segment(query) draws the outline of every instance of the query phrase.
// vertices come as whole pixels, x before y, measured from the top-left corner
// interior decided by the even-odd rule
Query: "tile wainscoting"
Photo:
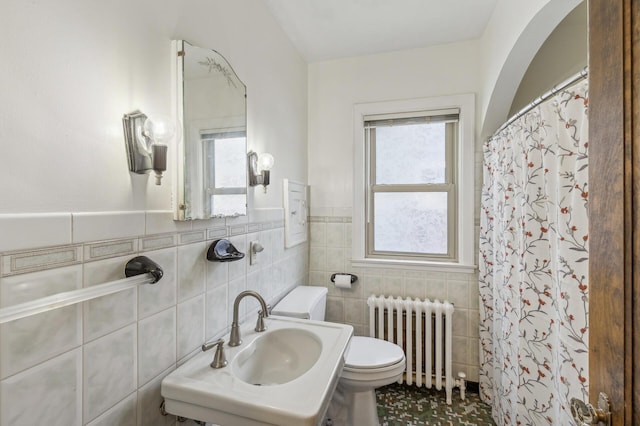
[[[164,269],[165,276],[158,282],[0,325],[0,425],[166,425],[175,423],[175,416],[160,416],[160,385],[162,378],[200,350],[202,342],[227,334],[231,321],[233,300],[238,293],[246,289],[258,290],[271,305],[292,288],[306,282],[308,267],[308,244],[284,249],[283,209],[268,209],[251,212],[248,218],[173,223],[170,212],[77,213],[44,215],[0,215],[0,308],[62,292],[124,278],[125,262],[138,255],[148,256]],[[206,251],[212,240],[226,237],[241,251],[247,253],[250,241],[260,241],[265,248],[254,265],[249,265],[248,256],[238,262],[216,263],[206,261]],[[241,314],[252,315],[259,305],[251,299],[244,299]]]
[[[372,294],[399,297],[423,298],[447,300],[455,304],[453,327],[453,368],[454,374],[460,371],[465,372],[468,380],[478,382],[479,350],[478,324],[479,320],[478,273],[459,273],[425,272],[412,270],[351,267],[351,242],[352,228],[351,217],[321,216],[310,216],[310,230],[309,285],[328,287],[327,320],[354,325],[355,335],[368,335],[369,325],[369,317],[366,299]],[[337,288],[330,280],[331,273],[348,272],[358,275],[358,280],[350,290]]]

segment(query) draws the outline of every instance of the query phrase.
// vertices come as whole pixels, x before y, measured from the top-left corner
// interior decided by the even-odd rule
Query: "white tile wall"
[[[82,243],[86,242],[104,240],[134,236],[144,235],[145,231],[145,212],[110,212],[106,213],[96,212],[80,212],[72,214],[72,234],[74,243]]]
[[[205,332],[206,340],[213,340],[214,336],[222,334],[230,323],[228,320],[232,307],[227,303],[232,300],[227,294],[231,294],[233,298],[238,293],[236,289],[232,289],[227,285],[222,285],[206,293],[205,300]]]
[[[16,373],[81,345],[82,341],[81,320],[82,310],[78,305],[66,307],[14,321],[0,326],[0,378],[6,378]],[[0,280],[0,307],[9,306],[38,298],[76,289],[82,287],[82,265],[76,265],[57,269],[7,277]]]
[[[175,417],[171,416],[163,417],[160,412],[159,408],[162,402],[162,398],[160,392],[162,379],[174,369],[168,369],[159,375],[147,384],[138,389],[137,420],[137,426],[167,426],[175,424]]]
[[[89,423],[89,426],[112,426],[116,425],[121,426],[136,426],[136,393],[133,393],[115,405],[93,421]]]
[[[84,402],[83,407],[85,423],[92,420],[134,391],[137,387],[136,369],[137,363],[136,355],[137,345],[137,331],[134,323],[124,328],[84,345],[83,352],[83,396]]]
[[[202,343],[224,335],[229,331],[233,301],[238,293],[248,288],[258,290],[272,306],[291,288],[306,282],[308,274],[308,246],[304,244],[285,250],[282,208],[251,212],[262,221],[250,221],[246,218],[175,223],[170,212],[145,212],[87,213],[19,216],[0,215],[0,231],[11,228],[10,239],[3,239],[0,254],[0,308],[53,294],[123,278],[125,262],[138,255],[147,256],[163,267],[164,275],[159,282],[0,325],[0,426],[27,425],[137,425],[173,425],[176,417],[159,415],[161,380],[181,363],[198,352]],[[229,237],[239,250],[246,252],[250,241],[260,241],[265,248],[257,264],[250,267],[247,262],[215,263],[206,261],[206,251],[214,239]],[[258,302],[245,300],[241,306],[241,322],[249,314],[251,322]],[[40,233],[50,231],[51,235],[33,235],[32,228]],[[65,245],[39,245],[41,241]]]
[[[205,294],[204,293],[178,304],[177,309],[177,358],[181,359],[200,347],[205,340]]]
[[[82,424],[82,351],[79,347],[6,379],[0,381],[0,425],[34,425],[65,426]]]
[[[72,235],[71,228],[72,218],[70,213],[57,213],[53,214],[24,214],[18,215],[0,214],[0,234],[2,237],[0,240],[0,251],[13,250],[17,250],[29,248],[71,244],[72,240]]]
[[[207,246],[205,242],[201,242],[185,245],[178,247],[178,301],[183,301],[197,295],[204,293],[205,288],[206,252]]]
[[[366,300],[371,294],[391,296],[448,300],[455,305],[453,332],[454,362],[453,369],[454,373],[461,371],[466,373],[468,380],[478,382],[478,328],[479,310],[477,274],[451,273],[438,272],[430,273],[397,269],[361,268],[351,268],[351,217],[312,216],[310,220],[309,275],[309,284],[328,287],[327,320],[354,325],[356,335],[368,335],[369,317]],[[330,281],[331,273],[348,272],[356,274],[359,278],[349,290],[338,289]]]
[[[162,372],[176,363],[176,306],[170,308],[138,322],[138,383],[140,387],[145,384]]]
[[[136,401],[137,403],[136,393],[132,393],[132,394],[115,405],[93,421],[88,424],[90,426],[112,426],[116,425],[121,426],[136,426],[137,421],[136,416]]]
[[[83,320],[84,334],[84,342],[88,342],[135,322],[138,316],[137,309],[137,288],[127,290],[88,301],[83,304],[84,314]],[[121,279],[124,268],[127,262],[131,257],[117,257],[84,264],[84,282],[86,287]]]
[[[138,287],[138,306],[139,318],[144,318],[176,304],[177,282],[176,264],[177,262],[177,249],[174,247],[141,253],[163,267],[164,274],[161,280],[152,285]]]

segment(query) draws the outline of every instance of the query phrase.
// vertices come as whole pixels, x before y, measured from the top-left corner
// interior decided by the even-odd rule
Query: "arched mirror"
[[[247,186],[246,175],[246,87],[223,56],[214,50],[194,46],[184,41],[176,41],[174,45],[177,59],[177,115],[182,127],[183,134],[177,156],[176,220],[188,220],[245,215]]]

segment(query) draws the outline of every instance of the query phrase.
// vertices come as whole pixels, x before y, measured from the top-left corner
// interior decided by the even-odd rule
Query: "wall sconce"
[[[274,159],[272,155],[268,153],[264,153],[259,155],[253,151],[251,151],[247,154],[248,158],[249,180],[249,185],[252,186],[263,185],[265,194],[267,191],[267,187],[270,183],[270,170],[274,163]]]
[[[161,185],[162,173],[166,170],[167,158],[167,143],[176,133],[176,126],[173,120],[163,116],[148,117],[140,111],[136,111],[123,115],[123,127],[129,167],[129,171],[139,174],[145,174],[153,170],[155,173],[156,185]]]

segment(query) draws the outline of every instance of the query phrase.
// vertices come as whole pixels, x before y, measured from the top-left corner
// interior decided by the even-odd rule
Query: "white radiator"
[[[454,380],[452,374],[452,319],[454,306],[446,301],[442,302],[407,298],[406,299],[371,295],[367,301],[370,317],[370,336],[386,340],[395,343],[403,348],[406,356],[405,382],[411,386],[415,377],[415,384],[419,387],[423,385],[429,389],[435,384],[436,390],[441,390],[444,384],[447,404],[451,404],[452,390],[455,385],[460,387],[462,400],[465,392],[464,374],[460,373],[460,380]]]

